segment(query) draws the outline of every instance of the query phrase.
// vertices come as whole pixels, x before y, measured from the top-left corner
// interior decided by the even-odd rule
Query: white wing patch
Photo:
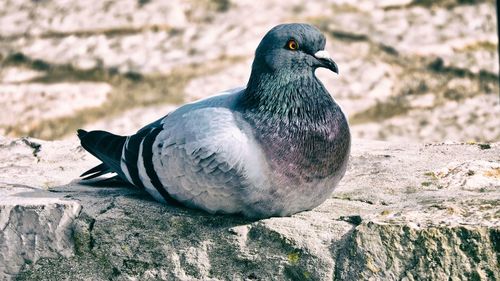
[[[129,142],[130,138],[131,137],[127,137],[125,144],[123,146],[122,153],[120,161],[120,167],[125,176],[129,183],[133,184],[133,183],[125,161],[125,152]]]
[[[139,177],[145,188],[148,193],[154,198],[158,201],[163,203],[167,203],[160,193],[158,192],[151,182],[151,180],[147,174],[146,170],[145,169],[143,157],[143,148],[144,140],[143,138],[140,145],[138,159],[137,164]]]

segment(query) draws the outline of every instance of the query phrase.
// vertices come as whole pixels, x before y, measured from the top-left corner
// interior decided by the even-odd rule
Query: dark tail
[[[104,131],[92,131],[90,132],[80,129],[76,131],[81,143],[82,147],[103,162],[99,165],[89,170],[82,174],[83,180],[87,180],[98,177],[105,174],[114,172],[124,179],[125,178],[121,169],[121,158],[123,147],[127,137],[115,135]]]

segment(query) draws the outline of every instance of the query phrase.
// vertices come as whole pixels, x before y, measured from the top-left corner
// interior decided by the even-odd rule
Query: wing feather
[[[164,121],[164,129],[158,136],[153,148],[153,162],[159,179],[173,197],[187,205],[200,207],[210,212],[234,212],[241,211],[241,202],[249,177],[247,171],[252,168],[247,163],[250,158],[258,158],[261,153],[256,145],[250,132],[241,129],[240,121],[232,110],[222,107],[208,107],[194,110],[188,114],[172,115]],[[257,162],[255,160],[249,161],[255,164],[264,166],[265,163],[257,163],[264,160],[262,156]]]

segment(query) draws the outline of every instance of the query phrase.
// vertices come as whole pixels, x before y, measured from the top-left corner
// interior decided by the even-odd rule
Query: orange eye
[[[298,43],[294,40],[292,39],[288,41],[287,44],[288,49],[293,50],[297,50],[298,48]]]

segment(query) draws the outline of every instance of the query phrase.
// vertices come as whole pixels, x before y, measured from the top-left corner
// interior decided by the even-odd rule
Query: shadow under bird
[[[341,109],[315,75],[315,69],[324,67],[338,74],[338,67],[325,50],[325,38],[316,27],[306,24],[282,24],[271,29],[261,41],[256,51],[250,78],[246,88],[235,89],[183,106],[141,129],[136,134],[129,136],[119,136],[103,131],[90,131],[78,130],[78,135],[84,148],[103,162],[84,174],[86,180],[108,173],[116,173],[118,178],[145,190],[157,200],[163,202],[180,204],[212,213],[241,214],[248,217],[259,218],[274,216],[286,216],[318,206],[328,198],[345,173],[350,151],[350,134],[347,120]]]

